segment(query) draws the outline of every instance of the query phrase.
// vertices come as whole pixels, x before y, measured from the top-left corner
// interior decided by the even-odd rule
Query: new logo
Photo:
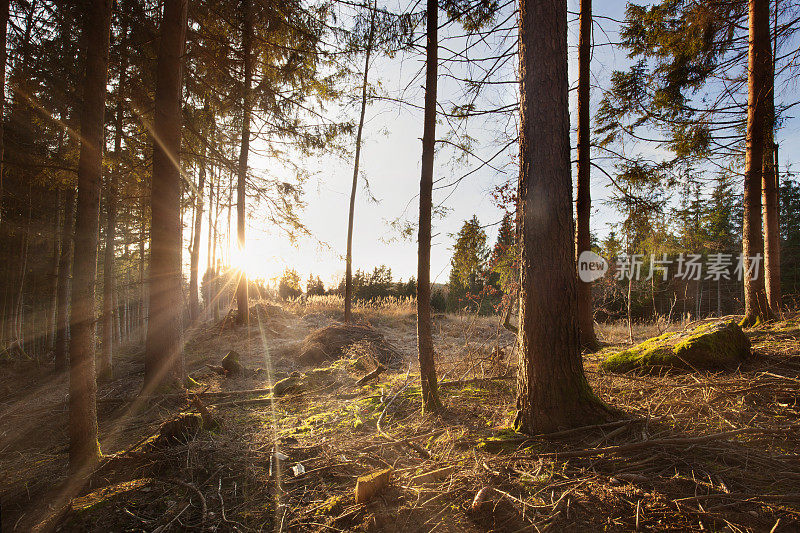
[[[580,253],[577,263],[578,273],[580,279],[584,282],[588,283],[596,280],[602,278],[608,269],[608,263],[603,257],[591,251],[587,250]]]

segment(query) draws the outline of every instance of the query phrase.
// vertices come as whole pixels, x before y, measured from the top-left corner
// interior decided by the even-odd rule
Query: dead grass
[[[585,356],[590,383],[600,397],[623,412],[626,418],[613,424],[533,438],[513,434],[507,428],[514,411],[515,338],[492,317],[436,315],[434,337],[445,410],[422,417],[416,367],[415,319],[401,307],[357,309],[358,320],[376,327],[406,359],[402,369],[358,388],[352,384],[368,371],[355,348],[342,368],[350,377],[275,400],[262,390],[298,367],[295,361],[273,357],[281,348],[334,321],[340,312],[331,303],[293,304],[287,317],[254,323],[249,330],[219,330],[217,323],[198,326],[186,348],[188,364],[203,399],[223,424],[217,432],[201,432],[189,443],[144,453],[133,452],[113,459],[64,515],[65,530],[254,531],[643,531],[796,531],[800,525],[800,393],[800,323],[797,317],[749,332],[756,356],[734,372],[647,376],[607,374],[598,368],[604,352]],[[0,440],[4,531],[20,530],[54,480],[64,479],[66,460],[66,378],[29,364],[12,367],[0,377]],[[133,347],[119,356],[117,380],[100,388],[101,443],[105,452],[126,451],[187,404],[179,398],[148,401],[132,409],[132,395],[139,389],[141,353]],[[388,466],[395,470],[389,490],[368,504],[356,505],[352,494],[356,477]],[[239,352],[246,367],[265,369],[233,378],[219,376],[204,366],[217,363],[230,348]],[[601,338],[616,345],[628,341],[627,325],[599,326]],[[454,472],[432,483],[417,484],[414,476],[450,465]],[[474,495],[486,486],[488,502],[477,515],[469,509]],[[658,332],[645,324],[636,327],[637,341]],[[295,477],[290,469],[300,463],[306,473]],[[275,450],[289,458],[278,462]]]

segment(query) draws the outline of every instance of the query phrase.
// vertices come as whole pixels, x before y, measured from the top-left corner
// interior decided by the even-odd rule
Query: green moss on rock
[[[671,332],[648,340],[629,349],[612,354],[601,365],[604,370],[615,372],[625,372],[636,369],[647,371],[666,369],[690,370],[695,369],[721,369],[735,367],[750,355],[750,341],[737,323],[730,321],[700,326],[689,333]]]

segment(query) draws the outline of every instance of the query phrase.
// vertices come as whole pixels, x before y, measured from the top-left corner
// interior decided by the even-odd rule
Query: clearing
[[[607,348],[584,359],[591,384],[598,395],[625,415],[619,422],[536,437],[523,437],[508,429],[514,410],[515,338],[493,317],[437,315],[433,323],[444,411],[422,416],[416,362],[414,308],[400,305],[357,308],[356,319],[373,333],[337,351],[316,351],[310,366],[305,336],[337,323],[338,308],[296,303],[281,307],[261,303],[249,330],[232,328],[228,321],[204,324],[188,332],[186,364],[195,383],[189,393],[141,399],[142,355],[139,346],[122,347],[116,359],[116,380],[99,385],[98,410],[102,450],[108,457],[84,487],[65,486],[67,458],[67,377],[31,362],[4,366],[0,381],[0,498],[2,502],[2,531],[26,531],[46,517],[45,527],[67,531],[626,531],[639,530],[798,531],[800,513],[800,316],[747,331],[755,355],[735,370],[723,372],[681,372],[659,375],[609,373],[599,367],[607,352],[623,347],[627,331],[621,326],[599,326]],[[193,426],[191,432],[168,441],[155,439],[165,421],[206,408],[220,426],[208,430]],[[390,485],[365,503],[355,503],[356,478],[391,467]],[[219,365],[228,351],[237,351],[243,372],[225,375]],[[362,385],[356,382],[376,368],[379,359],[388,369]],[[652,325],[636,329],[637,341],[660,334]],[[292,385],[273,397],[272,384],[288,377]]]

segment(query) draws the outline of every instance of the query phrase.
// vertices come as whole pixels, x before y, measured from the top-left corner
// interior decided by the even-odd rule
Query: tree
[[[502,220],[498,232],[497,240],[491,252],[490,264],[498,286],[505,294],[509,294],[514,290],[513,288],[518,282],[519,277],[517,256],[518,248],[516,242],[516,232],[514,226],[513,214],[506,212]]]
[[[775,99],[775,49],[777,45],[777,34],[778,30],[777,25],[773,28],[775,47],[770,47],[770,57],[766,79],[767,85],[763,89],[766,93],[766,121],[765,128],[762,173],[762,204],[763,208],[762,219],[764,230],[764,267],[765,289],[769,307],[772,313],[776,315],[780,313],[782,295],[781,288],[780,233],[778,214],[778,191],[779,187],[778,176],[777,146],[774,142],[774,134],[776,122]]]
[[[466,298],[479,294],[483,290],[489,252],[487,245],[487,236],[475,215],[469,220],[465,221],[456,236],[456,241],[453,248],[453,255],[451,259],[451,268],[449,284],[449,296],[452,308],[463,309]]]
[[[195,200],[195,212],[190,260],[189,307],[189,314],[191,319],[196,320],[200,313],[198,280],[199,276],[199,258],[202,218],[204,206],[203,201],[203,194],[206,176],[206,147],[203,143],[199,164],[199,174]],[[202,112],[202,131],[207,135],[209,116],[209,104],[206,98]],[[209,185],[209,193],[211,194],[213,188]],[[210,223],[209,225],[209,237],[211,234]],[[209,204],[209,214],[211,208],[211,204]]]
[[[521,0],[520,5],[520,160],[519,197],[521,212],[521,276],[519,337],[520,353],[518,379],[517,413],[514,424],[518,431],[535,434],[551,432],[565,426],[585,425],[608,417],[609,411],[593,394],[585,376],[579,346],[576,292],[576,269],[571,194],[567,66],[567,8],[565,0]]]
[[[296,270],[287,268],[282,275],[279,282],[278,291],[279,297],[283,299],[299,298],[302,294],[302,290],[300,284],[300,277]]]
[[[744,269],[745,316],[742,322],[742,327],[749,327],[773,317],[765,290],[764,276],[759,272],[759,264],[752,259],[761,255],[764,250],[762,232],[761,207],[765,130],[767,125],[767,96],[770,65],[769,4],[768,0],[749,0],[749,22],[750,44],[748,54],[748,107],[746,137],[744,193],[743,248]]]
[[[98,438],[96,403],[95,356],[95,290],[97,263],[97,247],[99,224],[99,207],[102,167],[103,125],[108,65],[111,11],[111,0],[90,0],[83,5],[85,60],[85,76],[80,123],[80,149],[75,227],[71,312],[69,408],[69,462],[72,473],[80,473],[96,464],[101,455]]]
[[[590,119],[590,74],[592,15],[592,0],[580,0],[580,27],[578,57],[579,70],[578,79],[578,120],[577,143],[578,156],[577,167],[577,187],[576,210],[577,225],[576,242],[576,257],[591,248],[590,224],[591,212],[591,198],[590,175],[591,158]],[[577,278],[578,321],[581,345],[591,349],[597,347],[597,340],[594,330],[594,321],[592,307],[592,284]]]
[[[323,283],[319,276],[314,277],[314,276],[310,274],[306,284],[306,296],[321,296],[325,295],[325,288]]]
[[[113,351],[114,337],[113,333],[115,308],[114,298],[115,294],[115,249],[118,203],[118,189],[121,179],[122,142],[123,134],[123,97],[122,92],[127,82],[126,78],[127,56],[122,52],[119,68],[119,80],[117,88],[114,124],[114,158],[112,171],[106,178],[106,227],[105,250],[103,268],[103,307],[102,330],[102,355],[99,361],[98,378],[102,380],[110,380],[113,376]],[[126,34],[128,30],[124,21],[119,40],[124,47],[127,43]],[[123,8],[122,17],[126,15]]]
[[[74,187],[68,187],[65,192],[64,211],[61,240],[62,244],[60,251],[57,283],[56,334],[54,346],[54,361],[56,370],[60,370],[66,367],[68,359],[69,343],[69,306],[71,290],[71,272],[73,257],[75,210],[75,200],[76,192]]]
[[[431,309],[430,262],[433,173],[436,121],[438,58],[438,5],[436,0],[427,0],[426,21],[426,73],[424,107],[424,119],[422,145],[422,160],[420,184],[419,222],[418,237],[418,256],[417,335],[423,410],[436,410],[442,406],[439,398],[433,347]]]
[[[252,48],[253,32],[253,23],[251,9],[251,0],[242,0],[242,52],[244,83],[242,94],[242,120],[239,159],[237,173],[237,246],[243,261],[246,252],[245,247],[245,226],[246,222],[245,213],[246,189],[250,136],[250,126],[252,110],[252,90],[253,64],[254,60]],[[237,308],[236,323],[247,325],[249,321],[248,294],[247,274],[244,269],[243,265],[240,265],[239,279],[236,291]]]
[[[0,90],[0,116],[4,116],[5,110],[6,99],[5,95],[6,91],[6,67],[8,51],[7,50],[7,30],[9,18],[9,14],[10,0],[0,0]],[[4,164],[4,120],[0,120],[0,176],[3,176]],[[0,207],[2,206],[3,191],[2,178],[0,178]],[[2,209],[0,208],[0,225],[2,223]]]
[[[368,92],[368,77],[370,56],[372,51],[373,39],[375,28],[374,20],[376,8],[370,3],[371,14],[370,19],[370,26],[367,40],[362,84],[360,116],[357,130],[352,184],[350,197],[347,240],[344,306],[344,320],[346,324],[351,321],[352,279],[352,245],[354,214],[362,136]]]
[[[188,0],[165,0],[160,33],[160,43],[156,70],[155,115],[153,125],[153,153],[151,195],[151,245],[149,291],[150,308],[145,353],[145,390],[150,391],[167,381],[181,383],[184,376],[181,330],[181,251],[182,243],[180,219],[181,182],[180,169],[182,69],[182,60],[186,37]]]
[[[800,288],[800,253],[800,183],[791,179],[787,179],[781,185],[779,197],[780,201],[781,221],[782,252],[781,257],[783,263],[781,267],[785,292],[797,293]]]

